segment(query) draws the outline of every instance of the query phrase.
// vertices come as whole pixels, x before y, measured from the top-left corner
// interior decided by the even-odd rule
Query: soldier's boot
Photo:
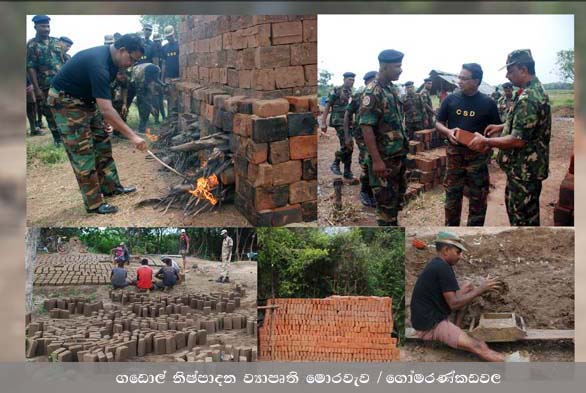
[[[219,278],[215,280],[215,282],[222,283],[224,280],[224,276],[220,276]]]
[[[58,129],[52,129],[50,130],[52,135],[54,144],[55,146],[59,146],[63,144],[62,140],[61,135]]]
[[[107,214],[112,214],[118,212],[118,208],[112,205],[106,203],[102,203],[98,208],[92,209],[86,209],[87,214],[88,213]]]
[[[224,283],[230,283],[229,277],[227,276],[225,276],[223,282]]]
[[[354,176],[351,170],[351,162],[344,162],[344,170],[343,177],[349,180],[353,180],[354,178]]]
[[[340,176],[342,175],[340,168],[340,161],[337,157],[332,164],[330,168],[333,174]]]
[[[359,197],[362,204],[367,207],[373,207],[371,197],[364,191],[360,191]]]

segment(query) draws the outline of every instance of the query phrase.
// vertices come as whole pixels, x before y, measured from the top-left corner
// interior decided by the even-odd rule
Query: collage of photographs
[[[574,362],[574,17],[563,15],[27,15],[26,28],[27,191],[25,356],[28,362]],[[541,25],[542,35],[515,35],[500,27],[514,24],[518,30]],[[391,30],[408,32],[417,26],[417,34],[388,35]]]

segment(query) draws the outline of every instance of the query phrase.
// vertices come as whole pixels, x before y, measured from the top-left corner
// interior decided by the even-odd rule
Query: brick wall
[[[335,296],[323,299],[270,299],[268,305],[278,305],[272,313],[267,309],[263,326],[259,330],[259,339],[260,361],[396,361],[400,359],[400,352],[396,345],[396,339],[390,336],[393,328],[392,309],[392,302],[390,298],[372,297],[348,297]]]

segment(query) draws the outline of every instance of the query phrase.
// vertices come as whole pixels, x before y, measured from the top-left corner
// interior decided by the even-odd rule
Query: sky
[[[362,75],[371,70],[378,70],[378,54],[385,49],[395,49],[404,53],[402,72],[399,82],[414,81],[417,87],[432,69],[458,74],[463,63],[480,63],[484,72],[484,81],[494,86],[506,82],[506,70],[498,71],[506,62],[507,54],[513,50],[527,48],[531,49],[536,65],[536,74],[543,83],[560,82],[555,63],[558,50],[574,49],[574,15],[319,15],[318,20],[318,67],[334,74],[331,83],[341,86],[343,72],[350,71],[357,74],[355,87],[363,86]]]
[[[68,53],[72,56],[79,51],[104,44],[104,35],[117,33],[118,32],[122,34],[129,33],[135,33],[142,30],[142,26],[139,20],[140,15],[49,15],[51,19],[50,23],[51,27],[51,36],[56,37],[67,36],[75,43]],[[32,15],[28,15],[26,26],[26,39],[27,41],[35,36],[34,24],[32,21]],[[153,33],[158,32],[154,29]]]

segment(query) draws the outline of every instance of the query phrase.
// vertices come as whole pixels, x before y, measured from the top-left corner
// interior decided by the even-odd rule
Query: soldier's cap
[[[456,247],[463,251],[467,251],[467,249],[465,248],[463,239],[462,239],[454,233],[445,231],[442,231],[437,234],[435,241],[437,243],[448,244]]]
[[[50,17],[46,15],[36,15],[32,18],[32,22],[36,25],[37,24],[44,24],[49,23],[50,19]]]
[[[512,83],[508,82],[506,82],[501,85],[503,89],[512,89],[513,87]]]
[[[227,230],[223,229],[220,233],[220,235],[222,235],[227,234]]]
[[[143,30],[151,30],[152,32],[153,28],[151,24],[150,24],[143,24]]]
[[[104,44],[113,44],[114,42],[114,36],[109,34],[104,36]]]
[[[519,49],[511,52],[507,57],[506,65],[502,67],[499,71],[517,63],[522,62],[520,63],[534,62],[531,51],[530,49]]]
[[[377,75],[377,71],[370,71],[366,73],[365,73],[363,77],[363,80],[366,81],[370,79],[375,78]]]
[[[431,82],[434,80],[432,78],[428,77],[429,78],[425,78],[424,81],[425,82]]]
[[[60,41],[70,45],[73,45],[73,41],[69,38],[65,36],[63,36],[59,38]]]
[[[160,33],[154,33],[153,37],[153,41],[162,41],[162,37],[161,37]]]
[[[402,62],[404,55],[402,52],[396,50],[390,49],[386,49],[388,50],[384,50],[378,55],[378,59],[379,63],[397,63]]]
[[[357,75],[355,73],[351,72],[346,72],[343,74],[343,78],[353,78]]]
[[[406,87],[415,85],[414,84],[414,82],[412,81],[408,81],[403,85]]]
[[[115,41],[116,41],[122,37],[122,34],[121,34],[117,32],[113,35]]]
[[[173,35],[174,35],[174,30],[173,26],[169,25],[164,28],[164,34],[165,38],[169,37]]]

